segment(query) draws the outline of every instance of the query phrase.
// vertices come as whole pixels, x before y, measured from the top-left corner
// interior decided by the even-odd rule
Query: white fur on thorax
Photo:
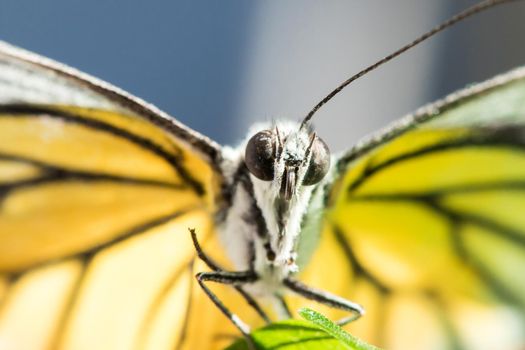
[[[307,209],[314,186],[300,186],[291,201],[290,213],[285,228],[285,235],[280,244],[278,244],[278,220],[274,206],[274,200],[279,194],[279,188],[280,178],[270,181],[263,181],[250,174],[250,179],[253,185],[255,199],[262,212],[268,231],[272,248],[277,255],[272,263],[267,260],[264,243],[257,235],[256,223],[246,222],[243,218],[251,209],[252,198],[242,185],[238,185],[233,190],[232,206],[227,212],[225,220],[219,227],[219,235],[227,253],[237,269],[243,271],[250,268],[249,242],[253,240],[255,253],[254,269],[261,279],[247,289],[258,295],[271,295],[280,289],[282,279],[292,273],[297,271],[297,265],[287,263],[290,258],[295,259],[294,246],[300,232],[302,218]],[[233,175],[240,163],[244,161],[245,148],[249,138],[259,131],[275,128],[275,125],[267,124],[256,125],[251,129],[248,138],[236,148],[225,148],[224,153],[223,171],[228,181],[233,181]],[[291,152],[296,152],[298,157],[302,156],[302,150],[309,141],[308,136],[297,138],[290,137],[285,146]],[[290,122],[279,122],[277,125],[283,136],[299,129],[298,123]],[[304,173],[298,173],[298,179],[302,180]],[[284,169],[277,169],[279,173]],[[302,147],[298,144],[302,142]]]
[[[232,204],[223,223],[218,226],[219,236],[228,256],[239,271],[246,271],[249,267],[249,256],[248,245],[256,233],[255,227],[246,223],[241,217],[251,205],[251,199],[249,195],[242,186],[237,186],[233,195]],[[234,174],[243,158],[241,147],[234,148],[228,147],[224,147],[223,153],[224,159],[222,166],[223,173],[230,185],[233,180]]]

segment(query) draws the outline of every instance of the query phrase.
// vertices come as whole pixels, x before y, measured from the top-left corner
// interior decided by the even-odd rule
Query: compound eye
[[[321,181],[326,175],[330,167],[330,152],[327,145],[321,138],[315,137],[315,139],[312,143],[310,150],[311,154],[310,162],[303,181],[303,185],[313,185]]]
[[[274,179],[274,166],[276,154],[276,147],[277,147],[275,134],[268,130],[264,130],[254,135],[248,142],[245,152],[245,163],[248,169],[253,175],[261,180],[270,181]]]

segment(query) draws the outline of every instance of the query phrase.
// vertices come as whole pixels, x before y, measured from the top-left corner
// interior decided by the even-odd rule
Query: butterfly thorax
[[[308,130],[301,130],[297,123],[280,123],[271,127],[259,126],[256,133],[239,147],[225,151],[224,172],[230,180],[227,189],[229,200],[219,226],[221,239],[230,258],[239,270],[251,270],[257,273],[259,279],[254,288],[257,294],[265,294],[278,292],[284,278],[298,271],[298,245],[301,234],[301,226],[310,205],[312,195],[329,168],[329,161],[321,167],[313,162],[329,155],[325,144]],[[313,171],[317,178],[312,178],[312,164],[317,167]]]

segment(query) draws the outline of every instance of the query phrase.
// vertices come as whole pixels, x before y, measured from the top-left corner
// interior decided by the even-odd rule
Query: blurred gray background
[[[239,141],[253,122],[285,117],[299,119],[330,90],[353,73],[394,50],[475,1],[459,0],[365,0],[292,0],[157,1],[119,0],[92,1],[60,0],[46,1],[0,0],[0,39],[63,62],[110,82],[156,105],[190,126],[222,143],[234,144]],[[475,81],[480,81],[525,63],[525,2],[500,7],[466,21],[427,42],[355,83],[316,115],[315,122],[320,135],[335,149],[341,150],[350,146],[361,137],[424,104]]]

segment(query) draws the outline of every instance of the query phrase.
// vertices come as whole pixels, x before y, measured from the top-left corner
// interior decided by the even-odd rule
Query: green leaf
[[[347,333],[338,326],[322,315],[312,310],[306,309],[301,309],[300,314],[308,321],[298,320],[288,320],[275,323],[259,329],[252,332],[252,338],[258,350],[322,350],[326,349],[341,350],[380,350],[373,346],[369,345]],[[245,339],[240,339],[225,350],[249,350]]]
[[[278,322],[259,329],[252,332],[252,337],[256,345],[258,350],[316,350],[325,349],[344,350],[348,349],[342,343],[312,323],[300,320],[289,320]],[[229,350],[247,350],[249,349],[244,339],[241,339],[226,349]]]
[[[356,350],[380,350],[379,348],[368,344],[345,331],[339,326],[327,318],[323,315],[313,310],[307,308],[303,308],[299,310],[299,314],[305,319],[313,323],[335,338],[339,340],[346,345],[347,349]]]

